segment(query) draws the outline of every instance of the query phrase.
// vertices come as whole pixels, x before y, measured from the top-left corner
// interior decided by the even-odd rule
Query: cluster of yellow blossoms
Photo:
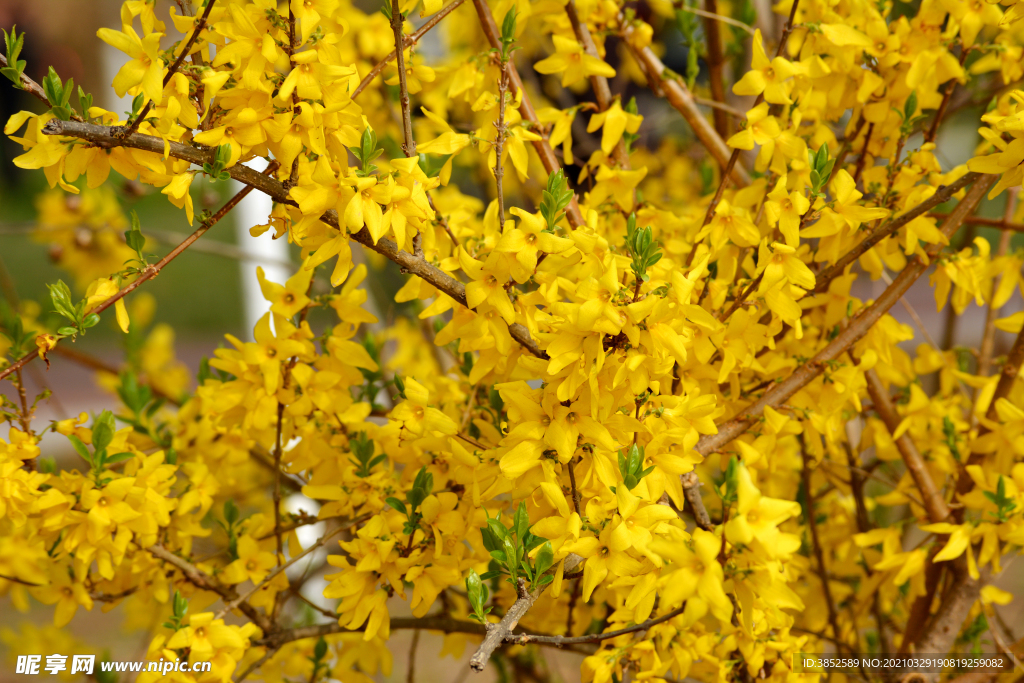
[[[582,680],[804,681],[822,675],[795,667],[797,652],[969,651],[1011,594],[989,583],[1024,543],[1023,315],[997,316],[1023,284],[1024,254],[979,238],[943,252],[983,197],[1012,196],[1024,176],[1024,91],[1006,88],[1023,77],[1024,3],[948,0],[914,2],[783,0],[773,8],[787,22],[780,46],[754,31],[750,67],[731,90],[756,100],[737,125],[711,126],[684,80],[658,60],[672,21],[683,24],[690,5],[654,1],[646,14],[620,1],[425,0],[418,19],[415,0],[368,14],[348,0],[212,0],[172,4],[169,19],[184,39],[168,48],[155,0],[125,0],[119,30],[103,28],[98,37],[129,56],[112,86],[136,99],[127,120],[51,75],[39,90],[50,110],[12,116],[4,131],[25,148],[16,165],[44,171],[52,189],[39,199],[40,231],[84,297],[79,304],[64,283],[51,286],[53,307],[24,302],[0,318],[0,369],[24,395],[21,367],[93,327],[109,305],[129,340],[127,369],[100,378],[121,399],[118,414],[72,416],[39,430],[26,400],[3,403],[10,434],[0,442],[0,595],[24,612],[34,600],[53,606],[57,628],[84,610],[124,603],[128,626],[151,633],[148,657],[214,662],[208,674],[172,673],[160,680],[368,680],[393,668],[387,640],[398,628],[444,632],[444,654],[460,657],[490,633],[508,642],[480,650],[504,672],[533,666],[529,643],[510,635],[507,623],[583,653]],[[126,217],[109,185],[111,171],[160,190],[202,233],[221,217],[194,211],[195,176],[233,177],[275,197],[267,222],[251,229],[298,245],[304,262],[284,284],[258,277],[269,308],[249,342],[233,337],[202,367],[194,393],[164,325],[143,338],[154,304],[134,290],[168,264],[147,261],[142,228]],[[981,351],[906,344],[919,333],[886,312],[929,266],[938,308],[989,307]],[[945,168],[934,139],[966,83],[988,106],[975,159]],[[397,319],[383,330],[367,305],[369,268],[353,251],[352,240],[403,267]],[[660,137],[626,93],[646,86],[684,114],[696,138]],[[38,456],[46,430],[68,437],[80,461],[61,469]],[[997,329],[1017,337],[1006,359],[993,354]],[[22,639],[4,634],[14,654],[41,637],[28,627]],[[288,511],[283,498],[299,492],[315,510]],[[258,156],[277,161],[262,177],[244,165]],[[13,41],[4,73],[20,79]],[[644,111],[675,115],[648,95]],[[864,280],[891,283],[875,300]],[[1020,219],[1010,198],[1002,228]],[[321,540],[300,534],[316,523]]]

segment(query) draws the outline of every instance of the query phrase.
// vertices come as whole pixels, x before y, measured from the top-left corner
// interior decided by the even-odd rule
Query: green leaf
[[[90,313],[83,318],[82,327],[87,328],[91,328],[97,325],[100,321],[100,316],[95,313]]]
[[[544,574],[552,566],[554,561],[553,556],[553,549],[549,540],[542,545],[535,558],[535,573],[538,575]]]
[[[408,514],[405,504],[401,501],[394,497],[390,497],[385,500],[385,503],[389,505],[403,514]]]
[[[92,462],[92,456],[85,444],[75,435],[69,435],[67,437],[78,454],[87,462],[91,464]]]
[[[94,448],[97,452],[105,450],[112,441],[116,431],[116,427],[113,414],[109,410],[105,410],[95,419],[92,429],[92,443]]]
[[[78,329],[74,327],[66,326],[58,328],[57,333],[62,336],[68,337],[69,336],[74,336],[78,333]]]
[[[487,519],[487,527],[494,537],[499,543],[502,542],[509,537],[508,530],[502,525],[498,519],[492,518]]]
[[[224,504],[223,511],[224,517],[229,527],[234,525],[239,520],[239,509],[232,499],[228,499]]]
[[[315,646],[314,651],[314,656],[317,661],[323,660],[327,653],[328,646],[324,638],[320,637]]]
[[[513,542],[511,538],[507,537],[501,542],[506,559],[506,563],[510,572],[515,574],[519,567],[519,560],[516,546]]]
[[[134,454],[130,452],[121,452],[116,454],[108,456],[104,458],[104,464],[112,464],[126,460],[134,456]]]
[[[912,90],[911,91],[905,103],[903,114],[904,121],[910,121],[917,110],[917,96],[916,91]]]
[[[529,528],[529,518],[524,501],[521,501],[515,513],[513,520],[513,526],[516,537],[522,543]]]
[[[515,38],[517,19],[517,11],[514,5],[505,15],[502,24],[501,38],[502,42],[506,46],[514,42]]]
[[[77,323],[77,317],[75,314],[75,308],[72,302],[70,289],[61,279],[55,284],[51,284],[47,285],[56,311],[64,317]]]

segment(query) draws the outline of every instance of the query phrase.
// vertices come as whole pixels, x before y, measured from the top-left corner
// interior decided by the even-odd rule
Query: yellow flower
[[[223,650],[240,650],[246,647],[246,640],[238,626],[227,626],[222,619],[214,620],[212,612],[190,615],[187,626],[175,632],[167,642],[166,647],[171,650],[190,648],[190,661],[209,661],[213,659],[216,652]]]
[[[102,28],[97,31],[97,36],[103,41],[127,54],[131,59],[121,67],[114,79],[113,86],[119,97],[124,97],[126,93],[136,87],[140,88],[147,98],[158,104],[162,99],[163,85],[163,63],[159,56],[160,44],[163,33],[150,33],[141,39],[130,25],[125,25],[120,32],[107,28]]]
[[[757,29],[752,43],[753,47],[752,70],[746,73],[741,80],[733,86],[733,92],[738,95],[749,96],[759,95],[763,93],[765,102],[773,104],[787,104],[791,102],[785,82],[800,71],[798,67],[782,57],[776,57],[772,60],[768,60],[763,44],[763,40],[759,29]]]
[[[586,54],[582,47],[575,38],[571,39],[556,34],[553,37],[556,53],[533,65],[537,73],[548,74],[562,73],[561,85],[565,87],[592,76],[599,76],[610,78],[616,76],[616,71],[604,61],[596,57]]]
[[[574,246],[573,240],[559,237],[545,231],[546,223],[541,216],[527,212],[517,207],[514,207],[509,211],[520,219],[518,226],[514,227],[512,221],[505,221],[506,230],[499,242],[495,247],[495,251],[513,254],[519,267],[514,269],[512,273],[515,280],[520,283],[526,282],[536,269],[538,252],[549,254],[564,252]]]
[[[262,268],[257,266],[257,276],[264,298],[272,303],[270,311],[290,320],[311,302],[307,294],[313,273],[312,269],[306,269],[304,264],[297,272],[282,285],[268,281]]]
[[[622,138],[624,132],[636,133],[643,119],[641,115],[625,112],[621,107],[620,101],[616,99],[612,105],[606,110],[591,116],[587,129],[588,132],[594,132],[599,128],[603,128],[601,146],[605,154],[609,154]]]
[[[787,175],[783,174],[779,179],[774,189],[768,195],[768,199],[765,203],[765,212],[771,224],[777,224],[785,239],[786,245],[796,248],[799,244],[799,229],[802,217],[810,207],[810,202],[801,191],[787,192]]]
[[[801,508],[796,502],[764,497],[754,484],[749,471],[744,465],[737,469],[737,495],[738,499],[737,508],[725,525],[725,536],[731,543],[749,545],[757,541],[761,550],[771,557],[775,558],[790,554],[799,548],[800,544],[799,538],[779,531],[778,526],[788,518],[800,514]]]
[[[220,576],[225,583],[236,584],[249,580],[255,585],[260,583],[275,565],[276,561],[274,554],[267,551],[261,551],[258,542],[251,535],[242,535],[237,542],[238,558],[226,567],[224,569]]]

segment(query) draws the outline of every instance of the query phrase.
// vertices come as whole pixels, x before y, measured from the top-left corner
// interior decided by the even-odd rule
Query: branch
[[[745,31],[751,36],[755,36],[755,29],[747,24],[722,14],[717,13],[717,11],[703,10],[696,7],[691,7],[680,4],[675,7],[676,10],[680,10],[692,13],[707,19],[711,19],[718,22],[723,22],[741,29]]]
[[[53,107],[51,103],[40,85],[24,73],[22,73],[20,79],[20,88],[44,103],[49,108]],[[9,65],[5,55],[0,54],[0,67],[8,69]],[[72,119],[80,122],[84,120],[76,113],[72,110]],[[19,87],[15,84],[14,87]]]
[[[166,87],[180,67],[185,58],[189,54],[199,35],[205,27],[208,18],[217,0],[208,0],[204,13],[196,24],[192,33],[181,52],[163,78],[162,85]],[[153,100],[149,100],[135,119],[124,132],[125,135],[130,135],[136,132],[140,124],[146,117],[153,105]]]
[[[972,579],[967,570],[965,562],[954,570],[955,580],[931,621],[915,645],[915,651],[923,653],[944,653],[949,652],[957,635],[975,602],[979,598],[981,589],[988,579],[988,568],[983,569],[978,580]],[[959,559],[964,560],[963,555]]]
[[[721,32],[719,22],[721,18],[718,14],[717,0],[705,0],[706,11],[700,14],[704,19],[704,23],[707,51],[707,61],[711,93],[714,100],[721,103],[726,103],[726,95],[723,76],[724,61]],[[729,122],[725,112],[715,108],[713,115],[716,130],[723,139],[727,139],[729,132]]]
[[[697,526],[706,531],[713,531],[714,527],[704,505],[700,492],[701,481],[694,470],[680,476],[685,499],[689,504]]]
[[[520,578],[519,596],[502,618],[498,624],[487,624],[486,637],[470,660],[470,666],[475,672],[480,672],[484,669],[492,654],[503,642],[512,638],[511,631],[517,626],[519,621],[533,605],[544,590],[545,586],[540,587],[533,591],[526,591],[524,582]],[[582,557],[571,553],[563,562],[563,572],[567,573],[575,568],[583,561]]]
[[[968,225],[973,225],[998,228],[1004,230],[1014,232],[1024,232],[1024,224],[1011,222],[1006,219],[997,219],[978,216],[970,216],[964,223]],[[941,219],[947,218],[948,214],[940,212],[930,212],[928,216]]]
[[[236,598],[230,602],[215,616],[215,620],[222,618],[226,614],[239,607],[282,572],[297,562],[325,545],[333,537],[356,524],[366,520],[366,515],[347,522],[326,533],[308,548],[275,569],[245,594]]]
[[[254,187],[250,185],[236,194],[215,214],[155,265],[150,265],[132,282],[90,312],[98,315],[123,298],[140,285],[156,276],[159,272],[218,222],[246,196]],[[112,144],[117,145],[116,139],[111,132],[116,128],[85,123],[62,121],[58,119],[52,119],[44,126],[43,133],[48,134],[58,134],[64,127],[95,129],[110,131],[109,137]],[[37,348],[0,372],[0,380],[15,372],[39,356]],[[273,161],[263,173],[270,173],[277,168],[279,162]],[[260,177],[262,174],[250,170],[253,175]],[[135,134],[131,137],[152,137]],[[160,138],[153,137],[152,140],[159,142]]]
[[[406,157],[412,157],[416,155],[416,144],[413,136],[412,127],[411,102],[407,82],[407,75],[405,63],[403,29],[404,18],[400,10],[392,2],[390,23],[394,35],[396,60],[397,64],[399,83],[399,99],[401,108],[404,139],[402,149]]]
[[[995,323],[999,310],[990,299],[986,312],[986,323],[979,351],[977,374],[983,377],[987,377],[990,371],[996,330]],[[1008,223],[1012,218],[1016,208],[1018,195],[1017,189],[1012,189],[1008,191],[1004,212],[1004,223]],[[1009,230],[1003,229],[1000,235],[1000,239],[997,249],[997,258],[1005,256],[1009,248],[1012,236]],[[1005,275],[1001,272],[992,283],[992,292],[993,296],[998,289]]]
[[[970,172],[949,185],[939,187],[932,196],[897,218],[891,220],[875,229],[868,236],[840,258],[834,265],[818,274],[812,294],[826,292],[831,281],[842,274],[846,267],[852,263],[864,253],[914,219],[950,199],[953,195],[980,178],[982,174]],[[959,224],[966,224],[968,216],[958,218]],[[947,220],[954,214],[944,216]]]
[[[348,235],[354,240],[392,260],[406,271],[424,279],[462,305],[467,306],[463,284],[426,261],[400,249],[393,241],[383,238],[376,243],[365,227],[358,232]],[[162,138],[136,133],[121,139],[114,134],[116,127],[61,121],[54,118],[44,126],[43,133],[50,135],[62,135],[87,140],[101,146],[122,146],[151,152],[163,156],[164,142]],[[281,181],[240,164],[227,169],[231,177],[246,185],[261,191],[279,203],[296,206],[296,202],[288,197],[288,193]],[[202,150],[180,142],[169,142],[170,156],[188,161],[199,166],[212,160],[212,151]],[[510,335],[533,355],[547,360],[547,354],[531,337],[527,328],[517,322],[509,326]],[[319,220],[341,231],[337,211],[332,209],[322,215]],[[0,374],[1,379],[7,374]]]
[[[925,271],[928,266],[916,255],[875,302],[858,312],[830,343],[810,360],[784,380],[776,384],[742,414],[720,426],[716,434],[702,436],[694,449],[704,456],[717,451],[744,432],[766,407],[777,407],[824,372],[826,362],[837,358],[865,335],[876,322],[881,318]],[[973,211],[986,193],[998,179],[998,175],[984,175],[977,180],[940,229],[948,238],[963,224],[963,219]],[[934,248],[929,254],[929,261],[939,250]]]
[[[818,567],[820,580],[826,604],[829,624],[837,643],[849,650],[849,645],[841,640],[841,634],[838,624],[838,617],[830,586],[827,568],[817,526],[814,494],[811,480],[810,455],[806,449],[802,433],[800,437],[801,453],[803,462],[802,473],[802,482],[806,507],[806,518],[812,541],[812,547]]]
[[[583,48],[586,54],[597,59],[601,59],[592,36],[586,23],[580,20],[574,0],[566,0],[565,9],[577,40]],[[612,95],[607,78],[600,75],[592,75],[590,79],[599,110],[604,111],[608,109],[612,102]],[[623,141],[620,137],[613,151],[615,160],[624,168],[629,168],[629,158]]]
[[[232,588],[224,586],[217,583],[207,574],[191,563],[170,551],[160,544],[155,544],[145,549],[156,557],[176,567],[185,577],[188,581],[200,589],[216,593],[224,600],[233,600],[237,598],[237,592]],[[240,609],[251,621],[261,628],[265,633],[269,631],[272,625],[264,615],[248,604],[241,604]]]
[[[622,34],[624,41],[652,87],[660,88],[665,97],[674,108],[679,111],[693,130],[696,136],[724,170],[723,177],[731,177],[740,187],[750,184],[750,176],[734,159],[730,165],[730,151],[725,142],[700,110],[694,97],[684,84],[673,78],[665,78],[666,67],[648,46],[638,50],[633,43],[634,27],[626,24],[624,17],[620,16],[620,20],[625,27]],[[738,158],[738,149],[734,153]]]
[[[519,110],[523,121],[528,122],[535,131],[540,131],[541,125],[531,101],[523,86],[522,81],[514,64],[510,62],[508,68],[511,88],[510,93],[514,100],[517,92],[522,92]],[[499,31],[490,9],[485,0],[473,0],[484,33],[492,48],[500,50],[501,43]],[[546,135],[540,134],[541,139],[532,143],[546,171],[550,174],[557,172],[561,167]],[[575,194],[566,211],[567,220],[573,230],[585,224]]]
[[[507,641],[517,644],[527,644],[531,643],[557,645],[556,646],[575,644],[593,643],[648,629],[654,626],[665,622],[683,613],[685,609],[685,604],[659,617],[647,620],[641,623],[615,630],[602,633],[571,637],[565,636],[549,636],[526,634],[509,635]]]
[[[403,48],[415,46],[423,36],[449,14],[463,4],[466,0],[456,0],[432,16],[426,23],[413,33],[404,37]],[[374,66],[369,73],[365,76],[350,96],[353,100],[386,68],[387,64],[396,59],[398,51],[394,50]]]
[[[924,460],[908,433],[903,433],[896,441],[897,447],[914,481],[924,500],[924,506],[930,521],[936,523],[944,521],[949,517],[950,511],[942,494],[933,481]],[[873,402],[875,410],[892,435],[902,421],[892,403],[889,393],[884,387],[877,372],[873,368],[865,373],[868,392]]]

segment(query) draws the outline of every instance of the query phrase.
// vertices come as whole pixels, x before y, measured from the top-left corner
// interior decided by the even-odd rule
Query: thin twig
[[[678,4],[675,9],[692,13],[707,19],[710,19],[717,22],[722,22],[741,29],[745,31],[751,36],[755,36],[755,29],[747,24],[727,16],[718,13],[714,11],[703,10],[696,7],[690,7],[683,4]]]
[[[802,470],[802,482],[806,507],[806,519],[810,533],[812,543],[812,547],[818,567],[819,576],[826,604],[829,624],[838,643],[844,648],[849,649],[849,645],[841,640],[841,633],[839,629],[836,608],[829,583],[828,572],[817,527],[814,493],[811,480],[810,455],[807,451],[802,433],[800,439],[803,463]]]
[[[189,53],[205,26],[209,16],[217,0],[208,0],[204,13],[197,22],[191,35],[180,53],[163,78],[161,86],[166,87],[180,67],[185,58]],[[146,117],[153,105],[154,101],[150,99],[136,117],[122,134],[126,136],[134,134],[137,130],[140,124]]]
[[[955,194],[980,178],[982,174],[970,172],[946,186],[942,186],[930,197],[912,209],[880,226],[869,234],[864,240],[853,247],[834,264],[817,275],[813,293],[826,292],[831,281],[842,274],[846,267],[858,259],[861,255],[917,217],[926,213],[934,207],[947,201]],[[966,223],[966,217],[957,217],[958,226]],[[944,216],[947,220],[956,212]]]
[[[216,593],[223,599],[229,601],[237,599],[237,592],[232,588],[223,586],[215,582],[211,577],[194,565],[183,558],[173,553],[160,544],[155,544],[145,549],[156,557],[174,566],[181,571],[185,578],[198,588]],[[248,618],[265,632],[269,632],[272,625],[265,615],[246,603],[242,603],[238,606]]]
[[[510,63],[508,67],[510,86],[509,93],[514,101],[518,92],[522,92],[519,109],[522,119],[535,130],[543,130],[530,98],[523,87],[522,81],[514,64]],[[489,7],[485,0],[473,0],[481,26],[488,41],[493,49],[501,50],[500,32]],[[548,175],[557,172],[561,167],[546,134],[540,133],[540,140],[532,142]],[[575,194],[566,210],[566,217],[573,230],[585,224]]]
[[[272,581],[278,575],[302,559],[325,545],[329,540],[343,531],[365,520],[365,515],[340,525],[323,536],[303,551],[275,569],[249,591],[226,604],[224,608],[216,615],[215,619],[223,618],[227,614],[238,608],[261,589]]]
[[[463,4],[466,0],[454,0],[453,2],[436,13],[429,20],[413,33],[404,37],[403,48],[415,46],[423,36],[449,14]],[[390,62],[396,59],[398,51],[394,50],[383,59],[377,63],[361,81],[351,95],[353,100],[383,71]]]
[[[398,71],[399,89],[399,99],[401,108],[404,139],[402,149],[406,157],[412,157],[416,155],[416,145],[412,130],[411,102],[407,82],[407,72],[405,63],[403,29],[404,17],[397,7],[392,2],[391,19],[391,27],[394,35],[396,60],[396,64]]]
[[[572,637],[562,636],[544,636],[525,634],[508,636],[506,640],[517,644],[540,643],[556,645],[580,644],[598,642],[628,634],[646,630],[654,626],[668,621],[684,612],[686,606],[685,604],[659,617],[647,620],[641,623],[615,630],[602,633]]]

